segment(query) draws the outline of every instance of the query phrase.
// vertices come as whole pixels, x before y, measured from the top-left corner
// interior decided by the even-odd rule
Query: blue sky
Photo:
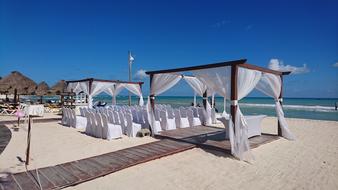
[[[338,0],[272,1],[219,1],[215,0],[201,1],[180,1],[176,0],[164,1],[115,1],[101,0],[95,1],[59,0],[23,1],[11,0],[0,0],[0,76],[4,76],[17,69],[37,82],[44,81],[51,85],[60,79],[70,80],[91,77],[106,79],[128,80],[127,52],[131,49],[135,58],[133,69],[134,74],[139,70],[153,70],[196,65],[243,58],[247,58],[249,63],[267,67],[272,58],[279,68],[287,66],[295,69],[301,73],[288,76],[285,80],[285,97],[338,97]],[[164,95],[192,95],[191,89],[183,82],[169,91]],[[147,95],[150,81],[144,77],[145,85],[143,89]],[[253,92],[253,96],[259,95]]]

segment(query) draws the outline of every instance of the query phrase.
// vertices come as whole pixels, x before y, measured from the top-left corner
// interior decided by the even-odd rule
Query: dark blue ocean
[[[295,118],[299,118],[321,120],[329,120],[338,121],[338,111],[335,110],[335,103],[338,103],[338,99],[310,98],[283,98],[283,106],[286,117]],[[242,112],[247,115],[264,114],[270,116],[275,116],[274,101],[272,98],[258,97],[260,98],[252,97],[247,97],[239,101]],[[183,96],[159,96],[155,98],[156,103],[166,104],[170,104],[174,107],[185,106],[189,106],[193,101],[193,97]],[[223,98],[219,97],[215,97],[216,108],[221,112],[223,111]],[[110,104],[111,102],[111,97],[106,95],[102,95],[94,98],[94,101],[104,101]],[[128,104],[128,96],[119,96],[117,99],[117,104]],[[137,97],[132,97],[132,103],[135,104],[137,103],[138,99]],[[197,98],[197,103],[202,105],[202,98]],[[227,110],[229,113],[229,107],[230,103],[227,101]],[[144,98],[145,103],[148,101]]]
[[[283,106],[286,117],[293,118],[299,118],[321,120],[327,120],[338,121],[338,111],[335,110],[335,103],[338,102],[338,98],[326,99],[328,98],[283,98]],[[272,98],[260,97],[247,97],[239,101],[242,112],[247,115],[262,114],[270,116],[275,116],[274,104],[274,100]],[[157,96],[155,102],[163,104],[170,104],[174,107],[185,106],[189,106],[193,101],[193,97],[187,96]],[[107,95],[100,95],[95,97],[94,96],[94,101],[102,101],[111,104],[111,97]],[[221,112],[223,111],[223,98],[219,97],[215,97],[216,108]],[[123,105],[124,104],[128,104],[128,96],[117,96],[117,104]],[[138,101],[138,97],[133,96],[132,99],[132,104],[136,104]],[[202,105],[202,98],[197,98],[197,103]],[[229,102],[227,102],[227,110],[229,113]],[[46,97],[43,99],[53,99],[53,97]],[[147,98],[144,98],[144,102],[147,103]]]

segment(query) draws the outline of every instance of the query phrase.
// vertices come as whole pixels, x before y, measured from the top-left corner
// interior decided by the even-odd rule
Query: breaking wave
[[[315,106],[309,105],[283,105],[283,109],[296,110],[306,111],[321,112],[338,112],[333,105],[332,107],[326,106],[321,106],[313,105]],[[244,107],[254,107],[269,108],[273,108],[276,106],[273,104],[258,104],[244,103],[239,104]]]

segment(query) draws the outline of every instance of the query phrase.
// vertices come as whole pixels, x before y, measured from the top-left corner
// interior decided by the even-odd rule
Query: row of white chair
[[[86,126],[87,119],[83,117],[79,116],[76,116],[75,111],[74,109],[67,108],[63,108],[62,111],[63,115],[62,117],[61,124],[69,127],[78,128],[78,129],[85,128]]]
[[[109,110],[111,109],[106,109],[105,111],[101,111],[104,113],[95,113],[92,111],[90,111],[84,110],[84,114],[85,114],[87,118],[87,112],[101,115],[105,115],[107,117],[107,121],[109,125],[110,124],[119,127],[123,133],[130,137],[136,137],[137,131],[138,133],[141,129],[141,126],[143,125],[133,122],[131,113],[125,112],[120,111],[120,112]],[[91,127],[95,124],[91,123],[88,123],[87,126],[88,130],[86,130],[90,135]]]
[[[85,132],[86,134],[94,137],[106,139],[108,140],[120,138],[122,137],[122,130],[121,126],[112,124],[108,122],[108,116],[105,114],[96,113],[89,111],[84,113],[87,119],[87,123]]]

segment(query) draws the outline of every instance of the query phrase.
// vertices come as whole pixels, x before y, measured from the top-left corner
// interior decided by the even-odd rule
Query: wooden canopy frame
[[[100,79],[92,78],[84,78],[86,79],[74,80],[66,81],[67,87],[69,83],[85,82],[89,82],[89,88],[88,90],[90,95],[92,91],[92,84],[94,81],[103,82],[107,82],[117,84],[115,83],[124,84],[137,84],[141,87],[140,88],[142,92],[142,86],[144,83],[145,82],[137,81],[133,82],[129,81],[113,80]],[[72,88],[71,92],[73,90]],[[130,105],[130,102],[129,103]]]
[[[292,72],[283,72],[269,69],[247,63],[247,59],[241,59],[239,60],[235,60],[222,62],[203,65],[194,66],[186,67],[171,69],[151,71],[146,72],[150,77],[150,88],[151,90],[152,80],[154,75],[156,74],[173,73],[182,72],[186,72],[196,70],[200,70],[213,68],[230,66],[231,68],[231,98],[230,96],[231,101],[239,99],[238,98],[237,80],[238,76],[238,68],[240,67],[249,69],[263,72],[264,73],[268,73],[276,75],[280,77],[282,82],[281,87],[281,91],[279,96],[280,100],[282,98],[283,86],[283,77],[284,75],[288,75]],[[238,105],[231,105],[231,111],[232,119],[235,126],[235,117],[237,106]],[[154,110],[155,105],[154,94],[150,94],[150,101],[152,109]],[[206,107],[206,99],[207,93],[206,91],[203,95],[203,103],[205,109]],[[278,123],[278,136],[281,136],[281,130],[279,122]]]

